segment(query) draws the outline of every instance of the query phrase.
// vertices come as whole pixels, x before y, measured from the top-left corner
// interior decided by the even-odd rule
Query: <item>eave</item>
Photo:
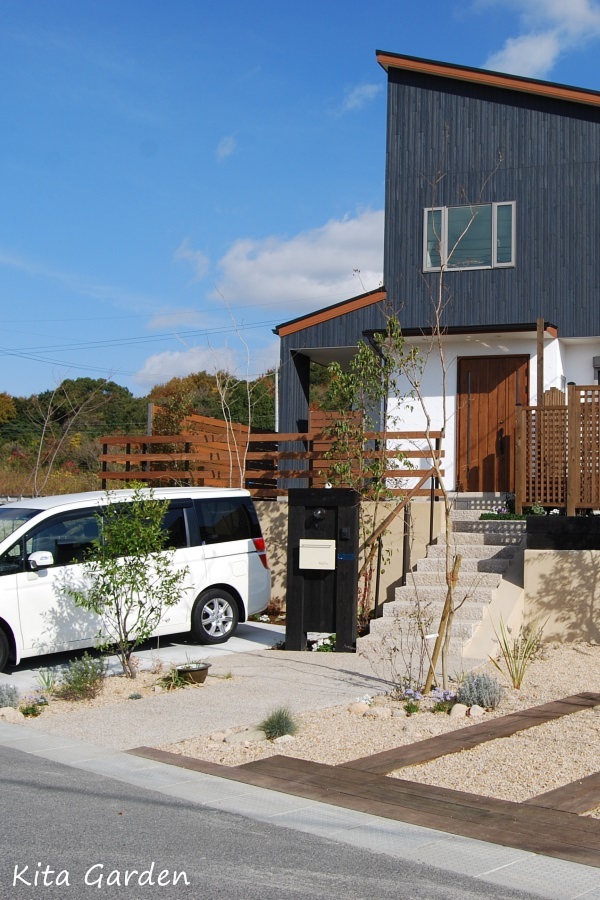
[[[390,68],[413,72],[525,93],[552,99],[600,107],[600,92],[571,86],[492,71],[397,54],[378,50],[376,54],[378,63],[388,72]]]

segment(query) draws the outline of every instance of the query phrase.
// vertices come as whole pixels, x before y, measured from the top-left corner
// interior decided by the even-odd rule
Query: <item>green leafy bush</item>
[[[94,698],[100,692],[106,672],[106,663],[103,657],[96,658],[92,657],[86,652],[81,658],[71,660],[68,667],[61,676],[60,682],[54,692],[59,698],[67,700],[77,700]]]
[[[43,696],[31,696],[24,699],[19,708],[24,717],[35,717],[39,716],[48,703],[47,699]]]
[[[298,730],[298,726],[289,708],[287,707],[280,707],[272,712],[267,718],[258,725],[258,728],[264,732],[267,739],[272,740],[278,737],[295,734]]]
[[[19,693],[16,687],[12,685],[0,685],[0,707],[11,707],[16,708],[19,703]]]
[[[469,673],[461,684],[457,694],[457,702],[464,704],[468,706],[478,705],[485,708],[494,708],[498,706],[501,700],[503,693],[503,689],[495,678],[486,674],[477,674]]]

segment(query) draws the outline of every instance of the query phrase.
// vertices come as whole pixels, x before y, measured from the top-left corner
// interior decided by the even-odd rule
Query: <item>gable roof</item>
[[[376,54],[378,63],[386,70],[397,69],[456,80],[527,93],[557,100],[562,100],[600,107],[600,92],[561,84],[459,65],[409,56],[378,50]]]
[[[377,303],[385,303],[387,294],[384,287],[378,289],[368,292],[319,310],[301,316],[277,326],[273,329],[274,333],[282,337],[322,323],[346,314]]]

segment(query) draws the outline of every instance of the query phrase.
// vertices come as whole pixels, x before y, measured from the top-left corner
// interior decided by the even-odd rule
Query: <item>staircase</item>
[[[462,555],[458,584],[454,592],[456,610],[453,621],[450,653],[455,671],[461,671],[479,664],[493,648],[481,650],[482,643],[473,651],[469,644],[484,620],[487,609],[502,588],[505,577],[525,535],[526,521],[480,521],[481,509],[457,509],[452,513],[451,556]],[[387,647],[387,653],[410,623],[409,615],[420,608],[427,632],[437,631],[446,596],[445,535],[439,535],[435,544],[429,546],[426,558],[419,560],[414,571],[408,573],[406,586],[397,588],[394,601],[384,604],[382,617],[371,622],[370,634],[357,641],[357,653],[375,663],[381,658],[383,644]],[[433,649],[434,640],[430,640],[429,647]],[[500,612],[494,619],[497,626]]]

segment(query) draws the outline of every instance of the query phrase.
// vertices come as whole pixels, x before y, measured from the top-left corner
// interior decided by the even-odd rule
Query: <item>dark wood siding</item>
[[[600,334],[600,111],[594,108],[464,82],[389,69],[385,259],[385,282],[389,302],[399,311],[403,328],[422,327],[431,322],[431,293],[436,291],[439,276],[422,273],[422,232],[423,210],[433,205],[449,206],[475,202],[516,201],[516,267],[505,269],[448,272],[444,277],[449,296],[445,324],[457,326],[534,322],[539,316],[558,326],[560,337]],[[501,155],[502,161],[496,173],[486,182]]]

